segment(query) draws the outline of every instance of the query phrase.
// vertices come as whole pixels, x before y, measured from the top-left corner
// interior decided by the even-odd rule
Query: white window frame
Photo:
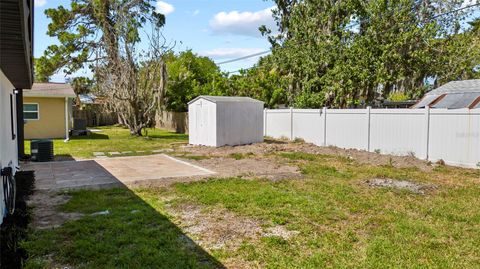
[[[28,112],[26,113],[31,112],[29,113],[36,112],[37,114],[37,118],[35,119],[25,119],[24,117],[24,120],[29,121],[35,121],[40,120],[40,108],[39,103],[23,103],[23,105],[36,105],[37,107],[37,111],[27,111],[23,110],[23,109],[22,107],[23,113]]]

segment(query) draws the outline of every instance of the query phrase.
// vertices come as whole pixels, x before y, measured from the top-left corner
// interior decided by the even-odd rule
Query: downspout
[[[16,108],[17,134],[17,139],[18,157],[19,159],[23,159],[25,155],[24,142],[24,126],[23,105],[23,90],[21,89],[15,89],[16,97]]]
[[[69,140],[69,113],[68,104],[69,102],[68,97],[65,97],[65,138],[64,142],[70,141]]]

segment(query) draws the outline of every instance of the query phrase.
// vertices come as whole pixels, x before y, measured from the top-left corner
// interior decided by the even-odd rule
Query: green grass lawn
[[[235,178],[206,180],[202,182],[177,184],[167,189],[108,190],[72,192],[73,199],[61,208],[65,211],[89,213],[108,209],[112,213],[107,216],[88,216],[79,220],[69,222],[60,228],[33,232],[24,245],[30,256],[27,268],[43,268],[49,264],[44,257],[52,257],[56,264],[66,264],[81,268],[188,268],[215,267],[229,259],[236,259],[265,268],[480,268],[480,171],[440,166],[427,172],[412,168],[399,169],[394,167],[361,165],[349,159],[332,156],[297,153],[283,153],[275,155],[281,162],[300,165],[305,179],[273,181],[259,179],[249,180]],[[273,236],[253,240],[245,239],[239,248],[207,253],[198,246],[185,243],[182,231],[173,224],[174,218],[165,211],[166,197],[177,197],[169,203],[203,205],[207,211],[223,208],[241,216],[257,220],[268,226],[280,225],[299,234],[287,240]],[[390,178],[437,185],[437,188],[421,195],[402,190],[370,187],[364,181],[373,178]]]
[[[74,265],[74,268],[97,268],[101,269],[114,268],[205,268],[218,267],[219,263],[211,256],[186,237],[179,228],[170,221],[162,209],[162,206],[155,201],[148,201],[148,196],[138,196],[134,193],[126,189],[113,189],[94,191],[78,191],[73,193],[73,197],[68,204],[63,206],[61,210],[86,213],[86,216],[79,220],[66,223],[61,228],[37,231],[32,234],[29,241],[22,244],[29,251],[29,258],[25,268],[65,268],[60,265]],[[93,212],[109,210],[110,214],[97,216],[89,215]],[[45,256],[55,254],[55,260],[51,261]]]
[[[107,126],[109,127],[94,127],[102,132],[93,132],[88,136],[83,136],[71,137],[70,141],[66,142],[62,139],[54,139],[54,147],[55,155],[60,156],[69,156],[85,158],[89,158],[93,157],[93,152],[105,152],[108,156],[108,152],[145,151],[144,153],[132,153],[135,155],[149,154],[151,150],[156,150],[171,146],[172,143],[179,142],[188,142],[188,136],[184,134],[178,134],[158,129],[148,129],[148,137],[137,137],[131,136],[128,129],[121,127]],[[25,141],[25,152],[30,155],[30,141]]]

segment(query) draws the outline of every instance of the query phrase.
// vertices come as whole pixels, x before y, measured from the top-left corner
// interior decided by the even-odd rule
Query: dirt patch
[[[426,192],[431,191],[437,189],[437,185],[427,184],[422,184],[409,181],[402,180],[386,179],[381,179],[377,178],[375,179],[371,179],[366,182],[369,186],[373,187],[394,188],[394,189],[407,190],[416,194],[419,194],[424,195]]]
[[[269,154],[281,152],[301,152],[313,154],[322,154],[327,155],[340,156],[353,159],[361,164],[380,165],[391,165],[398,168],[412,167],[416,167],[423,171],[431,171],[433,166],[426,161],[418,159],[412,156],[400,156],[386,155],[354,149],[343,149],[335,147],[321,147],[313,144],[300,142],[293,142],[279,141],[275,142],[269,141],[268,142],[239,146],[228,146],[216,148],[201,146],[192,146],[190,145],[177,148],[177,151],[197,155],[205,155],[211,157],[227,157],[233,154],[241,154],[257,156],[257,158]]]
[[[292,237],[299,234],[299,231],[292,231],[288,230],[283,226],[276,226],[266,229],[266,233],[263,234],[264,237],[269,237],[273,236],[280,237],[286,240],[287,240]]]
[[[71,198],[70,196],[53,192],[36,190],[28,202],[30,206],[34,207],[33,213],[33,217],[32,226],[37,229],[47,229],[60,227],[62,225],[67,221],[72,220],[76,220],[82,218],[85,214],[74,212],[62,212],[58,211],[58,207],[63,204],[67,203]]]
[[[196,242],[203,247],[211,249],[220,249],[222,248],[235,249],[239,247],[243,240],[256,238],[261,234],[262,230],[259,223],[253,220],[236,216],[232,213],[226,210],[217,210],[209,212],[204,212],[202,206],[187,204],[173,208],[169,208],[170,213],[175,216],[180,220],[181,225],[185,232],[194,236]]]
[[[298,167],[278,163],[272,158],[266,158],[256,157],[241,159],[238,160],[233,158],[225,157],[217,157],[208,159],[194,161],[190,160],[190,162],[196,165],[207,168],[216,172],[216,174],[212,177],[219,177],[223,178],[228,177],[241,177],[250,178],[255,177],[266,178],[272,180],[293,179],[297,179],[303,177]]]
[[[185,232],[193,237],[196,243],[205,248],[210,249],[223,249],[236,250],[246,240],[250,240],[255,241],[262,237],[277,236],[286,240],[298,234],[298,231],[290,231],[282,226],[278,226],[263,228],[264,224],[260,221],[237,215],[232,212],[225,209],[212,209],[207,211],[205,208],[199,205],[187,204],[183,204],[175,207],[167,206],[167,210],[178,220],[180,225]]]

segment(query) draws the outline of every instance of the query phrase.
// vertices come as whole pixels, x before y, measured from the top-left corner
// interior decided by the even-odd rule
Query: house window
[[[39,118],[39,105],[34,103],[27,103],[23,105],[23,111],[24,119],[27,120],[38,120]]]

